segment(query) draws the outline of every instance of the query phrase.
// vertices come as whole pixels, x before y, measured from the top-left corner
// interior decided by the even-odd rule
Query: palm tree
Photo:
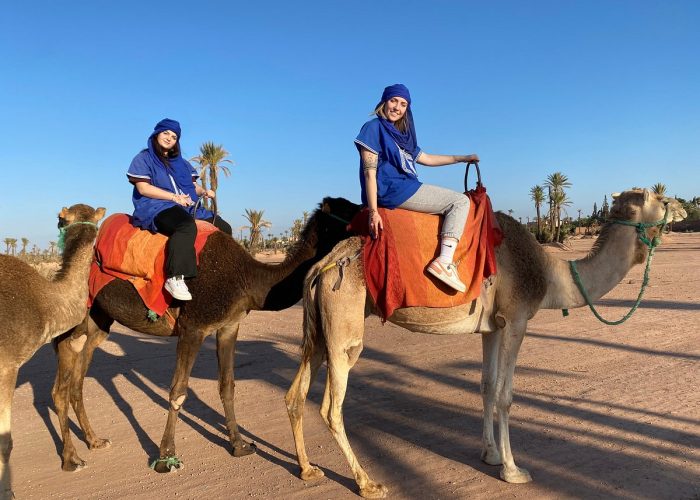
[[[249,222],[249,226],[246,226],[250,233],[250,242],[249,246],[250,252],[254,255],[257,243],[263,228],[268,228],[272,226],[270,222],[263,219],[264,210],[245,209],[245,214],[242,216]]]
[[[660,183],[656,183],[656,184],[652,186],[652,192],[659,195],[664,196],[666,195],[666,187],[664,184]]]
[[[216,145],[212,142],[205,142],[200,147],[200,154],[190,159],[199,164],[201,185],[205,190],[210,188],[215,192],[218,187],[218,172],[221,171],[226,177],[230,176],[230,169],[222,163],[228,163],[233,164],[233,161],[226,158],[230,153],[224,149],[222,145]],[[212,200],[204,199],[205,207],[210,208],[216,213],[218,207],[216,197]],[[206,185],[209,181],[209,187]]]
[[[10,255],[10,249],[12,245],[12,239],[10,238],[6,238],[5,237],[4,242],[6,246],[6,254]]]
[[[555,172],[547,177],[545,184],[549,189],[550,205],[551,206],[550,215],[551,225],[555,235],[555,241],[558,241],[558,237],[559,233],[561,205],[560,202],[567,200],[564,190],[572,185],[567,176],[560,172]]]
[[[13,255],[13,257],[16,253],[17,244],[17,240],[16,238],[12,238],[10,239],[11,255]]]
[[[54,241],[49,241],[49,252],[51,256],[53,256],[55,251],[56,246],[56,242]]]
[[[561,208],[565,206],[570,206],[571,202],[564,191],[556,191],[552,196],[552,201],[555,208],[556,218],[556,225],[554,228],[554,241],[558,243],[560,239],[561,221]]]
[[[22,248],[20,253],[21,255],[25,255],[26,253],[26,249],[29,243],[29,239],[25,237],[22,237],[21,240],[22,244]]]
[[[535,204],[536,209],[537,223],[537,236],[538,242],[541,238],[541,206],[545,199],[544,192],[543,188],[539,185],[533,186],[530,191],[531,199]]]

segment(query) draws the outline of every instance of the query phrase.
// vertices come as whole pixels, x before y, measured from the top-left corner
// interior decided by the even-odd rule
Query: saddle
[[[161,234],[148,231],[133,226],[129,214],[113,214],[101,224],[95,244],[95,250],[89,278],[88,308],[92,305],[94,299],[103,287],[115,279],[123,279],[132,284],[141,297],[146,307],[159,316],[163,315],[173,300],[171,296],[163,291],[165,279],[165,249],[168,238]],[[197,236],[195,242],[195,248],[197,259],[209,236],[218,229],[208,222],[197,220]]]
[[[466,293],[461,293],[440,282],[426,271],[428,264],[439,255],[441,216],[421,213],[399,209],[378,209],[382,218],[384,228],[380,237],[374,240],[369,236],[368,213],[366,209],[357,214],[348,228],[359,235],[363,240],[362,255],[367,288],[383,320],[389,318],[395,309],[407,307],[424,307],[447,308],[469,303],[480,295],[483,281],[496,273],[495,247],[502,242],[502,232],[497,222],[484,188],[480,186],[467,193],[471,202],[464,233],[455,251],[455,259],[460,277],[467,287]]]

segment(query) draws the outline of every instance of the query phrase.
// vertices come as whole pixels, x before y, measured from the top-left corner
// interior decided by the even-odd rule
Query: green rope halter
[[[65,247],[65,237],[67,229],[72,226],[77,225],[91,225],[97,227],[96,223],[88,221],[78,221],[59,228],[59,234],[57,244],[57,248],[62,252]]]
[[[178,457],[174,456],[159,458],[154,460],[150,465],[151,469],[155,470],[156,465],[160,463],[164,463],[169,469],[173,469],[173,468],[177,469],[181,467],[183,463]]]
[[[607,325],[613,326],[621,324],[631,317],[638,307],[641,302],[645,289],[648,284],[651,263],[655,249],[661,243],[661,238],[657,235],[650,240],[646,233],[646,229],[661,226],[660,234],[663,232],[668,222],[669,208],[667,204],[664,218],[658,221],[650,223],[637,222],[622,220],[610,219],[609,222],[617,224],[635,227],[639,238],[649,249],[646,261],[646,265],[641,287],[637,298],[630,311],[617,321],[610,321],[603,318],[596,310],[583,284],[580,276],[578,272],[576,262],[572,260],[569,263],[573,279],[590,309],[598,320]],[[561,309],[564,317],[569,315],[568,309]]]

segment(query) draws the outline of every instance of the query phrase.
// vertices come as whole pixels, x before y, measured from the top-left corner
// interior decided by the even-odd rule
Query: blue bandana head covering
[[[393,97],[400,97],[406,100],[408,104],[406,111],[407,131],[404,133],[400,131],[389,121],[381,117],[378,118],[385,132],[390,135],[399,147],[414,156],[417,148],[417,142],[416,135],[411,108],[411,98],[408,88],[402,84],[395,84],[385,88],[379,105],[382,105]]]
[[[181,134],[181,127],[178,121],[166,118],[157,123],[151,136],[169,130],[173,132],[177,135],[179,141]]]

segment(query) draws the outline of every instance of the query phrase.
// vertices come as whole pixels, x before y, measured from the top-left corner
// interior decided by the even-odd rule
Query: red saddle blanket
[[[495,247],[501,243],[503,236],[483,187],[482,187],[469,192],[471,203],[464,233],[458,244],[455,254],[459,275],[467,288],[466,293],[461,293],[444,284],[427,272],[427,266],[440,253],[440,237],[441,217],[433,215],[398,209],[379,209],[384,228],[379,238],[372,240],[368,233],[368,211],[364,210],[357,214],[348,228],[362,237],[363,243],[362,255],[365,278],[368,290],[377,307],[382,318],[386,321],[397,308],[418,306],[442,308],[458,306],[470,302],[479,296],[483,280],[496,273]]]
[[[103,287],[116,278],[129,281],[136,289],[147,307],[160,316],[164,314],[173,298],[163,291],[165,279],[165,247],[168,237],[135,227],[131,223],[131,217],[125,214],[113,214],[102,223],[95,244],[95,253],[90,271],[88,306],[91,306],[94,299]],[[197,259],[209,235],[219,229],[208,222],[197,220],[197,235],[195,243]]]

